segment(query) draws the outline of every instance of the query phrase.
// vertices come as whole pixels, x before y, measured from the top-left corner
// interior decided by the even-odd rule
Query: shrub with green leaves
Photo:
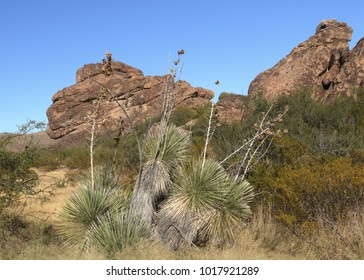
[[[5,134],[0,137],[0,212],[6,207],[11,205],[19,200],[20,196],[25,195],[33,195],[37,193],[34,189],[38,182],[38,175],[30,168],[34,166],[38,156],[38,152],[31,140],[27,143],[22,145],[22,149],[15,151],[9,150],[8,145],[17,141],[17,137],[21,136],[35,129],[41,129],[45,124],[33,121],[29,121],[26,124],[19,126],[19,131],[15,134]]]
[[[364,165],[361,163],[354,164],[351,159],[342,157],[334,159],[325,159],[312,156],[312,157],[301,158],[301,162],[292,165],[288,165],[278,168],[259,169],[260,175],[256,175],[255,179],[258,189],[264,192],[265,197],[272,205],[272,209],[275,217],[296,232],[312,232],[319,221],[330,225],[345,219],[350,212],[360,212],[363,206],[364,200]]]

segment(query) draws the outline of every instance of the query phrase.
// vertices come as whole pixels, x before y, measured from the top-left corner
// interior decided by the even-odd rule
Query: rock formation
[[[219,122],[222,123],[226,123],[239,122],[241,121],[247,116],[248,112],[247,107],[246,109],[246,104],[244,104],[244,96],[236,94],[228,93],[230,94],[225,94],[222,99],[221,97],[219,100],[216,104],[216,116]]]
[[[102,74],[103,68],[103,64],[99,63],[95,64],[88,64],[77,71],[76,78],[76,84],[58,91],[52,98],[53,104],[48,108],[47,113],[48,120],[47,133],[52,139],[56,139],[62,145],[73,145],[84,143],[91,126],[90,121],[90,117],[95,111],[96,102],[101,97],[102,85],[111,91],[116,101],[106,94],[101,100],[98,112],[98,118],[99,130],[104,133],[116,131],[121,122],[124,129],[128,129],[129,122],[116,102],[119,102],[127,111],[134,125],[161,114],[162,110],[163,98],[162,94],[166,86],[165,82],[168,76],[144,76],[141,70],[132,67],[120,62],[111,62],[113,74],[108,76]],[[173,98],[175,106],[182,105],[196,107],[205,104],[213,98],[213,92],[202,88],[194,88],[185,81],[180,81],[175,85],[171,83],[167,83],[169,88],[174,92]]]
[[[345,23],[334,20],[325,20],[319,24],[314,35],[293,49],[290,54],[277,63],[275,66],[259,74],[251,83],[249,89],[249,94],[261,93],[268,98],[274,98],[282,94],[288,94],[303,87],[307,87],[311,89],[314,97],[321,99],[339,95],[350,95],[353,88],[358,87],[364,78],[364,45],[363,38],[351,52],[348,43],[351,39],[352,35],[352,29]]]

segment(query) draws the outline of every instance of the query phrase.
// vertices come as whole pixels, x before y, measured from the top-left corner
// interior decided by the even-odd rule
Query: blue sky
[[[213,89],[215,80],[221,80],[216,93],[225,91],[245,94],[250,83],[257,74],[271,67],[284,57],[298,44],[314,34],[316,27],[321,20],[335,18],[339,21],[347,22],[354,30],[351,48],[364,36],[364,1],[353,0],[339,1],[335,0],[275,1],[260,0],[243,1],[225,0],[221,1],[189,0],[149,1],[145,0],[93,1],[64,0],[60,1],[40,1],[0,0],[0,62],[0,131],[15,132],[18,125],[25,123],[29,119],[48,122],[45,113],[51,102],[51,97],[59,90],[75,83],[75,74],[77,69],[88,63],[100,62],[106,51],[112,52],[114,58],[142,70],[145,75],[164,75],[168,70],[168,58],[170,53],[173,60],[178,49],[185,48],[183,78],[193,85]]]

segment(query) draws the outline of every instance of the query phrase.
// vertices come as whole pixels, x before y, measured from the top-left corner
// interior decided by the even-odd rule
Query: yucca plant
[[[236,182],[229,176],[218,162],[207,158],[202,166],[202,159],[195,159],[190,163],[179,168],[167,199],[162,203],[160,211],[158,215],[159,220],[158,231],[162,239],[166,239],[175,248],[181,244],[181,238],[191,244],[202,242],[211,241],[216,244],[221,245],[232,243],[234,240],[234,231],[249,217],[250,213],[249,203],[253,197],[253,188],[246,182]]]
[[[89,235],[90,241],[95,248],[109,258],[113,258],[116,252],[124,250],[125,246],[136,244],[141,239],[148,236],[148,230],[146,224],[140,220],[133,219],[127,211],[123,211],[116,213],[108,213],[98,218],[98,222],[91,225],[89,229]]]
[[[91,228],[98,224],[101,217],[107,214],[113,214],[127,211],[129,202],[127,196],[120,194],[115,182],[110,176],[106,168],[96,168],[94,179],[96,184],[92,185],[90,176],[83,176],[80,182],[80,187],[72,193],[66,202],[60,214],[61,221],[59,229],[60,235],[66,244],[72,246],[85,249],[90,247],[90,228]]]
[[[94,185],[97,186],[101,186],[106,189],[116,189],[120,188],[120,185],[118,173],[117,171],[116,173],[112,166],[108,165],[99,165],[95,167],[94,168],[93,175]],[[92,181],[91,175],[88,171],[87,173],[83,173],[77,177],[77,181],[81,182],[84,187],[90,188],[93,186]]]
[[[210,240],[214,244],[220,246],[227,244],[233,244],[235,233],[243,226],[245,221],[250,217],[252,213],[249,204],[252,200],[254,196],[253,187],[246,181],[236,182],[229,176],[225,186],[225,193],[219,202],[219,207],[211,211],[207,218],[207,222],[199,233],[202,238]]]
[[[171,182],[171,178],[174,171],[177,167],[187,159],[190,142],[190,133],[175,126],[171,125],[166,128],[165,133],[157,127],[157,128],[149,132],[145,140],[144,157],[146,161],[143,172],[138,179],[132,195],[131,210],[132,214],[137,218],[146,221],[150,228],[156,210],[155,206],[159,201],[167,192],[167,187]]]
[[[166,186],[170,181],[170,175],[173,170],[187,159],[190,145],[190,133],[187,131],[170,124],[166,130],[165,135],[159,135],[163,132],[158,128],[148,134],[145,142],[144,155],[146,162],[144,170],[147,172],[152,169],[159,176],[155,176],[160,180],[157,180],[154,190],[156,195],[166,192]]]

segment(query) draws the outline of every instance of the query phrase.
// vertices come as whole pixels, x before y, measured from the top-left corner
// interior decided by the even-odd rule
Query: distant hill
[[[21,150],[27,145],[31,142],[38,147],[42,148],[46,148],[51,146],[55,144],[55,140],[53,140],[48,136],[46,132],[41,131],[41,132],[32,133],[19,136],[12,138],[11,142],[7,146],[8,149],[12,151],[17,151]],[[0,138],[4,137],[6,135],[17,135],[13,133],[0,133]]]

